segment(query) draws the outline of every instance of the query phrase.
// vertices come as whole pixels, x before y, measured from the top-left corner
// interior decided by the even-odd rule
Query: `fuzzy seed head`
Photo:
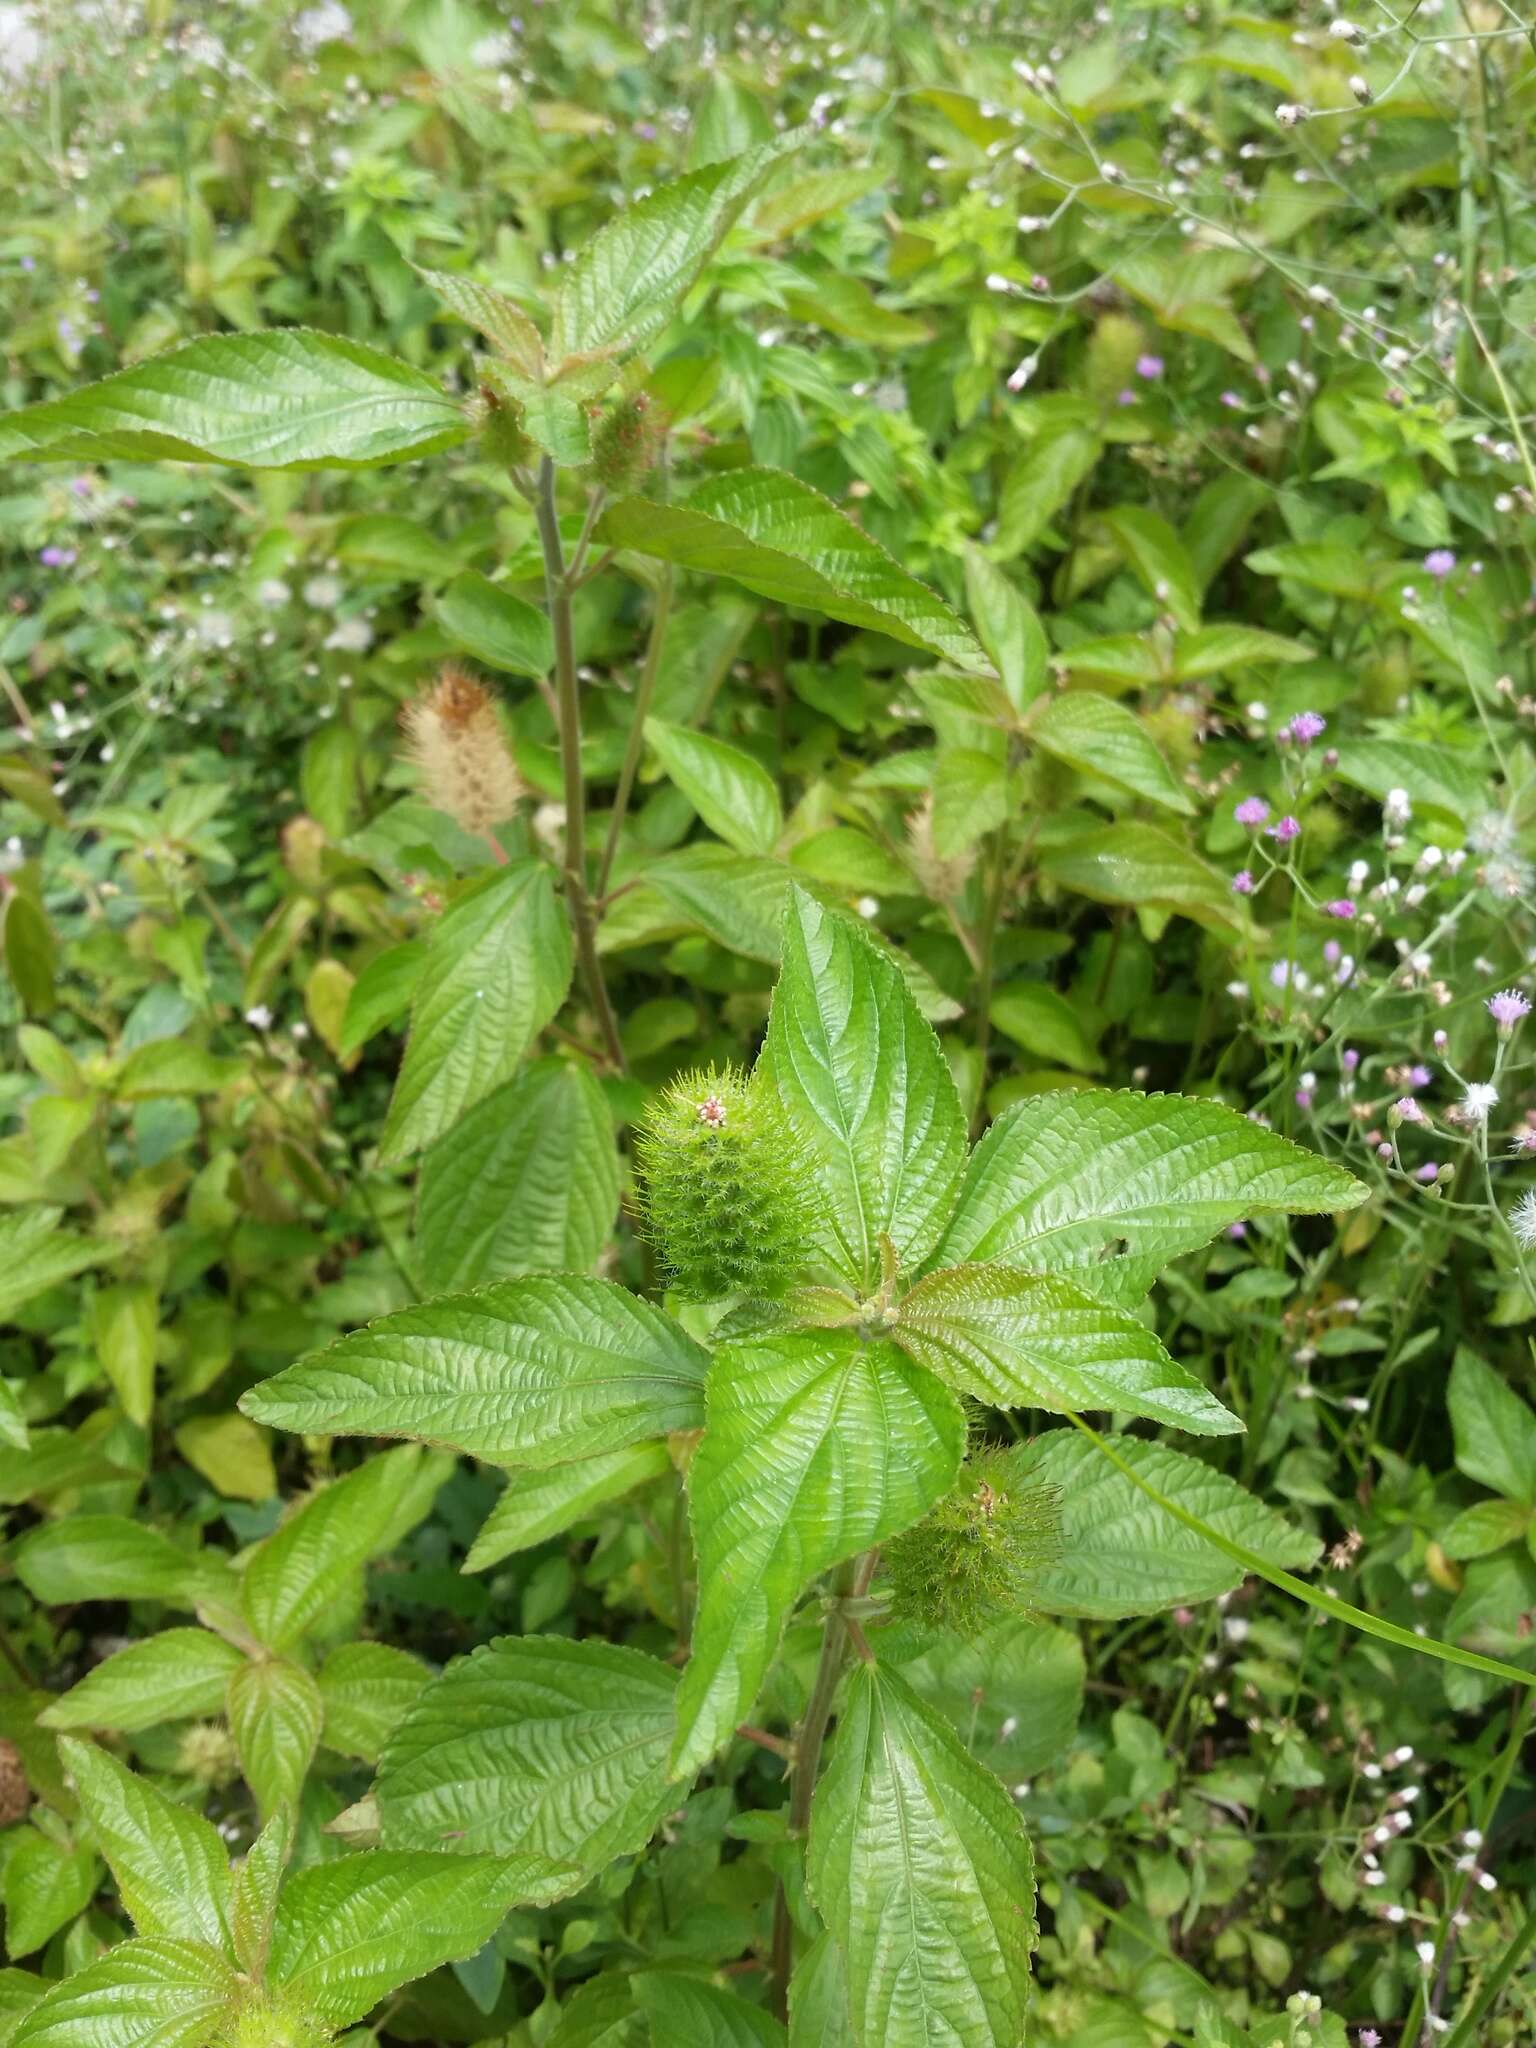
[[[592,408],[592,471],[598,482],[614,495],[635,491],[656,461],[666,429],[665,415],[644,392],[621,396],[605,409]]]
[[[406,707],[402,717],[408,757],[415,766],[424,798],[435,808],[449,814],[465,831],[484,836],[511,817],[526,791],[511,754],[493,697],[482,681],[453,664],[445,666],[429,692]]]
[[[1030,1481],[1027,1465],[1005,1454],[982,1452],[968,1461],[954,1490],[915,1527],[890,1541],[882,1551],[897,1616],[972,1637],[1006,1614],[1028,1608],[1031,1576],[1060,1553],[1060,1502],[1056,1489]]]
[[[211,1789],[221,1788],[230,1784],[240,1775],[239,1760],[232,1736],[221,1723],[195,1723],[186,1728],[182,1735],[176,1760],[177,1770]]]
[[[773,1297],[792,1283],[809,1259],[816,1212],[809,1174],[779,1100],[766,1083],[751,1081],[739,1068],[688,1072],[669,1085],[654,1102],[637,1138],[648,1228],[664,1263],[670,1287],[689,1299],[712,1300],[739,1293]]]
[[[324,2048],[333,2040],[333,2030],[314,2015],[284,1999],[281,1993],[273,1995],[257,1994],[232,2016],[218,2039],[218,2048]]]

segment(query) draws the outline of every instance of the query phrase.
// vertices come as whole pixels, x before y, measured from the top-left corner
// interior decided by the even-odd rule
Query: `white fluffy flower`
[[[1518,1244],[1525,1250],[1536,1250],[1536,1191],[1528,1191],[1516,1202],[1508,1217],[1510,1228]]]
[[[1471,1083],[1467,1088],[1461,1100],[1460,1108],[1463,1116],[1471,1122],[1482,1123],[1499,1101],[1498,1089],[1489,1083]]]

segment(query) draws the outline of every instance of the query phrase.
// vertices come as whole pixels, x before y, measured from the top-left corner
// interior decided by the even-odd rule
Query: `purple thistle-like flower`
[[[1427,1184],[1439,1178],[1439,1166],[1433,1162],[1425,1162],[1416,1171],[1414,1178],[1422,1183]]]
[[[1120,391],[1117,396],[1117,404],[1123,407],[1135,405],[1138,401],[1137,393],[1128,387]]]
[[[1305,747],[1326,730],[1326,720],[1319,714],[1313,711],[1304,711],[1295,715],[1284,730],[1297,745]]]
[[[1531,1001],[1517,990],[1508,989],[1497,993],[1487,999],[1486,1006],[1501,1034],[1510,1034],[1523,1018],[1531,1012]]]
[[[1337,919],[1350,920],[1356,916],[1356,906],[1350,898],[1339,898],[1331,901],[1325,905],[1327,914]]]
[[[40,551],[39,560],[42,565],[49,568],[67,568],[73,565],[77,559],[76,550],[49,544]]]
[[[1244,896],[1252,894],[1255,886],[1255,879],[1251,871],[1245,868],[1235,874],[1231,883],[1231,892]]]
[[[1278,842],[1287,843],[1299,837],[1301,830],[1300,822],[1292,815],[1286,815],[1280,819],[1272,829],[1272,835]]]
[[[1407,1079],[1410,1086],[1416,1090],[1429,1086],[1433,1079],[1433,1069],[1422,1063],[1415,1063],[1409,1067]]]
[[[1389,1121],[1419,1124],[1425,1122],[1425,1114],[1420,1104],[1411,1096],[1403,1096],[1393,1104],[1389,1113]]]
[[[1235,809],[1234,815],[1237,822],[1247,828],[1256,828],[1264,824],[1269,816],[1269,806],[1266,800],[1258,796],[1251,796],[1238,803]]]
[[[1438,548],[1429,552],[1424,559],[1424,568],[1429,575],[1437,580],[1444,580],[1453,573],[1457,565],[1457,558],[1454,552],[1445,548]]]
[[[1301,1110],[1306,1111],[1312,1107],[1314,1098],[1312,1089],[1298,1088],[1294,1094],[1295,1105]]]
[[[1356,1072],[1360,1064],[1361,1054],[1356,1048],[1345,1048],[1341,1054],[1340,1063],[1342,1071],[1351,1075]]]
[[[1152,353],[1144,353],[1138,357],[1135,365],[1136,375],[1148,381],[1154,381],[1162,377],[1165,365],[1162,358]]]

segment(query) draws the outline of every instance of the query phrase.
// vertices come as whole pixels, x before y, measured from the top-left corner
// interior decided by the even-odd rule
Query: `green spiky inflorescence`
[[[281,1994],[263,1994],[256,1991],[232,2018],[218,2038],[218,2048],[328,2048],[335,2031],[314,2015],[286,2001]]]
[[[990,1452],[975,1456],[963,1469],[955,1489],[916,1526],[888,1542],[882,1553],[893,1596],[893,1612],[900,1617],[973,1637],[1002,1615],[1028,1609],[1032,1574],[1060,1554],[1060,1499],[1054,1488],[1029,1482],[1027,1466],[1014,1454]]]
[[[673,1289],[689,1299],[712,1300],[735,1294],[776,1295],[789,1286],[806,1264],[816,1212],[808,1172],[778,1099],[766,1085],[753,1082],[738,1068],[695,1070],[672,1082],[654,1102],[638,1136],[638,1157],[644,1181],[647,1222]]]

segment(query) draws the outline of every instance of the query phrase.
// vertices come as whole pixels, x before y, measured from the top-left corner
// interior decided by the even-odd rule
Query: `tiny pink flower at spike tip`
[[[1301,828],[1299,821],[1293,815],[1286,815],[1279,820],[1272,829],[1272,835],[1278,842],[1288,843],[1300,836]]]
[[[698,1107],[698,1117],[700,1122],[712,1129],[723,1128],[727,1120],[727,1112],[725,1104],[717,1095],[711,1094]]]
[[[1235,808],[1234,816],[1238,823],[1249,828],[1257,828],[1266,822],[1270,814],[1269,805],[1262,797],[1254,796],[1243,799]]]
[[[1487,999],[1486,1007],[1502,1035],[1511,1033],[1523,1018],[1529,1014],[1532,1006],[1530,1000],[1517,990],[1510,989],[1499,992]]]

